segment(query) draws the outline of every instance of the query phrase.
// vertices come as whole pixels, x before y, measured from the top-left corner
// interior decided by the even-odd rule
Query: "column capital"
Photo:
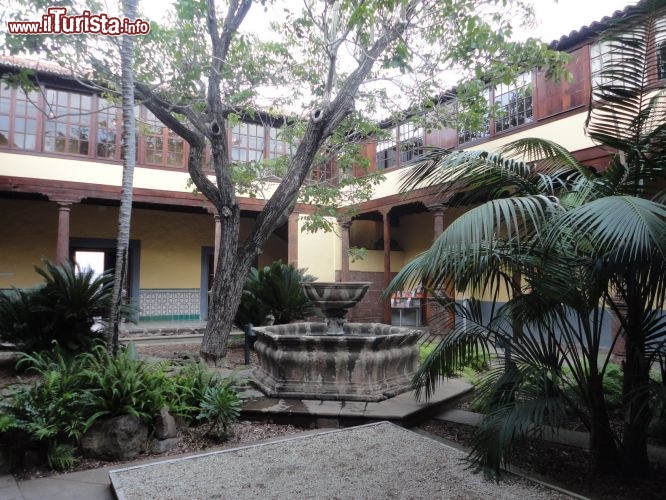
[[[347,216],[341,216],[337,218],[337,220],[338,224],[345,229],[349,229],[351,226],[353,221],[351,217]]]
[[[448,207],[445,203],[438,202],[434,202],[432,203],[426,204],[426,207],[429,212],[441,212],[445,211]]]

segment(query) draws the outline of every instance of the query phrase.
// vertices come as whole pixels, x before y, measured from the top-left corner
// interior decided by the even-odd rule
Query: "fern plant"
[[[23,356],[18,363],[18,367],[40,375],[40,382],[31,387],[22,389],[0,403],[0,411],[4,414],[1,420],[0,433],[5,446],[9,449],[35,449],[45,454],[50,467],[63,470],[76,464],[75,445],[87,427],[85,410],[87,394],[82,373],[84,360],[77,358],[68,359],[56,344],[51,352]]]
[[[169,405],[171,410],[174,414],[184,418],[189,422],[195,421],[200,413],[200,409],[201,403],[204,399],[206,391],[210,388],[217,386],[220,382],[220,378],[218,374],[208,369],[206,365],[202,363],[188,363],[182,367],[178,373],[169,379],[170,387],[169,392]]]
[[[130,350],[123,348],[115,355],[110,354],[103,345],[94,346],[92,353],[84,353],[79,357],[85,360],[86,367],[82,373],[87,389],[86,408],[88,416],[87,422],[88,426],[95,420],[103,416],[110,417],[125,414],[134,416],[145,422],[150,423],[153,417],[166,403],[165,389],[168,385],[164,365],[150,365],[135,358]]]

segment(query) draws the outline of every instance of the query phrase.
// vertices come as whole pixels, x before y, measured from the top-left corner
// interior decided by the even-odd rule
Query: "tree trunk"
[[[200,350],[200,354],[203,360],[209,363],[215,364],[226,355],[229,336],[232,328],[236,312],[240,302],[243,288],[252,263],[248,262],[223,268],[218,264],[212,290],[211,305],[207,324]]]
[[[124,35],[121,44],[120,52],[122,77],[121,81],[122,95],[123,133],[123,150],[124,156],[121,195],[121,202],[119,212],[116,257],[114,272],[114,281],[111,307],[108,330],[106,335],[107,347],[111,352],[116,353],[118,346],[120,311],[123,298],[123,285],[126,279],[132,205],[133,174],[135,165],[136,149],[134,106],[134,83],[133,60],[134,41],[132,36]],[[136,17],[137,6],[138,0],[123,0],[123,8],[124,16],[132,20]]]
[[[590,412],[590,451],[594,459],[595,466],[600,472],[615,473],[620,472],[621,462],[618,449],[615,441],[615,437],[610,425],[603,389],[602,377],[597,372],[596,366],[591,364],[590,374],[587,382],[588,400]],[[596,358],[591,362],[596,363]]]
[[[649,364],[646,358],[644,328],[645,314],[649,307],[645,302],[646,293],[641,283],[641,270],[639,266],[628,265],[623,277],[617,283],[618,289],[624,291],[618,296],[622,302],[621,306],[616,305],[615,310],[624,316],[619,319],[623,329],[617,334],[624,334],[625,344],[625,359],[623,367],[623,409],[624,421],[622,447],[623,471],[629,477],[646,477],[650,471],[647,450],[647,429],[651,418],[649,388]]]
[[[645,346],[641,329],[631,328],[635,331],[626,331],[626,358],[624,366],[623,389],[624,422],[623,447],[624,470],[627,475],[634,477],[643,477],[649,475],[649,462],[647,452],[647,430],[650,420],[649,375],[649,366],[645,358]]]

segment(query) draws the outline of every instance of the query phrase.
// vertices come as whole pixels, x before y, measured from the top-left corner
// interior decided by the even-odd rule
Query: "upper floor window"
[[[37,105],[40,96],[38,91],[32,91],[27,94],[21,89],[13,89],[0,84],[0,145],[20,149],[33,150],[37,149],[37,128],[39,111]]]
[[[416,159],[423,153],[424,137],[424,129],[416,124],[407,122],[395,127],[390,130],[390,137],[377,143],[376,158],[377,168],[384,169],[402,165],[408,162]]]
[[[495,121],[495,132],[498,133],[523,124],[531,122],[533,118],[532,95],[531,74],[521,74],[515,82],[510,85],[502,84],[495,87],[494,92],[494,101],[499,110]]]
[[[606,72],[609,68],[613,68],[622,57],[620,53],[613,49],[613,45],[611,41],[601,41],[593,44],[590,49],[590,60],[592,85],[593,89],[603,86],[613,85],[614,86],[621,85],[619,81]]]
[[[119,109],[108,100],[100,98],[98,101],[98,111],[96,115],[97,127],[96,158],[117,159],[121,156],[119,154],[120,146],[120,129],[119,124],[120,118]]]
[[[184,164],[184,141],[167,127],[162,124],[153,113],[142,107],[142,116],[140,120],[141,146],[143,153],[144,163],[149,164],[174,167],[182,167]]]
[[[397,126],[390,130],[390,137],[377,143],[376,154],[376,164],[378,169],[385,169],[396,165],[397,134]]]
[[[282,133],[280,129],[273,127],[268,128],[269,134],[268,159],[278,158],[282,156],[289,156],[293,154],[294,147],[281,135]]]
[[[400,163],[403,164],[416,159],[423,154],[424,138],[424,132],[423,128],[413,123],[407,123],[399,125],[398,129],[398,135],[400,155]]]
[[[264,126],[250,123],[241,123],[234,126],[231,133],[232,142],[231,153],[231,160],[235,162],[242,162],[259,161],[264,158],[265,136],[265,131]]]
[[[468,124],[462,115],[464,110],[459,108],[458,143],[463,144],[474,140],[486,138],[525,124],[532,122],[534,118],[533,112],[532,87],[532,73],[523,73],[511,84],[502,83],[493,87],[485,89],[482,95],[482,101],[489,105],[494,104],[496,114],[492,119],[488,114],[481,118],[481,124]]]
[[[92,99],[90,95],[76,93],[62,90],[46,89],[46,104],[47,118],[44,125],[44,151],[49,152],[82,155],[88,155],[89,151],[91,113],[92,109],[91,105]]]
[[[324,182],[329,181],[333,179],[337,170],[334,158],[328,158],[314,163],[312,168],[308,176],[308,180],[312,182]]]
[[[460,103],[457,103],[458,137],[458,143],[463,144],[474,140],[486,138],[490,136],[490,120],[488,114],[485,114],[481,119],[480,124],[474,123],[469,123],[469,119],[464,115],[468,110],[468,108]],[[490,102],[491,96],[490,89],[486,87],[481,96],[482,100],[487,106]]]

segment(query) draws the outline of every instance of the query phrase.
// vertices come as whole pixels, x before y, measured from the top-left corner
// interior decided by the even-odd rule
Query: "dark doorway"
[[[116,241],[111,239],[87,238],[70,238],[70,259],[74,262],[78,263],[82,268],[90,267],[97,276],[102,271],[111,270],[115,267],[116,253]],[[138,307],[139,303],[139,274],[140,252],[140,242],[132,239],[129,246],[128,263],[128,268],[124,288],[128,296],[133,304]]]

